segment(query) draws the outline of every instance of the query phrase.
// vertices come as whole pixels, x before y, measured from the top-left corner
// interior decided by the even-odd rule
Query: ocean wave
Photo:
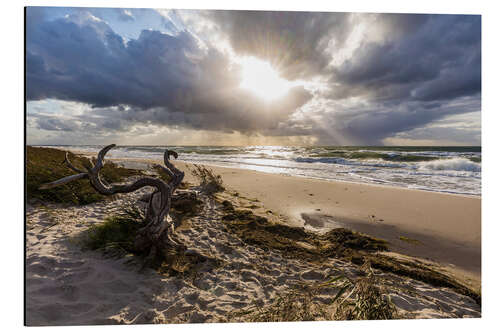
[[[473,162],[466,158],[459,157],[457,158],[444,159],[433,161],[427,162],[423,162],[419,163],[419,169],[434,170],[449,170],[460,171],[477,172],[481,172],[481,164],[479,163]]]
[[[343,158],[325,157],[298,157],[294,159],[295,162],[304,163],[318,163],[337,164],[341,164],[345,165],[348,164],[353,164],[352,163]]]
[[[481,152],[480,147],[374,147],[278,147],[262,146],[240,147],[208,146],[118,146],[109,153],[110,158],[147,158],[160,160],[166,148],[176,150],[179,154],[179,160],[193,163],[227,167],[234,167],[272,173],[284,174],[319,179],[379,184],[451,193],[481,195]],[[61,149],[65,149],[97,153],[103,146],[57,146]]]

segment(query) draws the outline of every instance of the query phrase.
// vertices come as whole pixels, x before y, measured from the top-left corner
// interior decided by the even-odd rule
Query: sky
[[[257,11],[233,11],[96,8],[29,7],[26,14],[26,52],[27,144],[46,144],[197,145],[481,145],[481,17],[476,15],[438,15]]]

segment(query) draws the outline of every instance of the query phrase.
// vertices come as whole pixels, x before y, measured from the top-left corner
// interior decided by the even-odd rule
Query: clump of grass
[[[121,257],[127,254],[131,254],[141,257],[148,255],[137,251],[134,244],[138,232],[144,225],[144,213],[138,208],[132,205],[123,207],[120,214],[107,217],[103,222],[90,227],[86,236],[83,240],[83,248],[89,250],[101,250],[114,257]],[[198,253],[187,253],[185,246],[170,247],[166,244],[166,245],[156,257],[148,261],[145,261],[144,264],[158,270],[160,273],[194,279],[198,270],[202,267],[216,268],[221,265],[219,260],[202,255]],[[185,192],[172,197],[172,211],[176,217],[190,216],[199,212],[199,205],[203,202],[197,199],[195,194],[191,192]]]
[[[39,186],[76,173],[71,170],[63,163],[66,152],[58,149],[33,147],[27,146],[26,174],[27,198],[40,200],[50,202],[78,204],[82,205],[104,200],[106,197],[97,193],[92,187],[87,179],[78,180],[47,190],[40,190]],[[107,160],[101,172],[101,176],[109,183],[120,182],[133,175],[140,175],[141,171],[130,169],[120,167]],[[75,166],[84,169],[85,165],[90,166],[89,160],[84,157],[69,153],[69,158]]]
[[[359,278],[354,282],[344,277],[344,282],[340,287],[339,291],[334,299],[333,303],[337,305],[332,319],[339,320],[384,320],[397,318],[397,309],[390,299],[390,297],[383,294],[382,289],[373,272],[369,272],[367,276]],[[347,293],[349,293],[346,297],[341,297]]]
[[[213,170],[206,167],[202,165],[193,164],[193,169],[188,168],[194,177],[198,178],[202,192],[203,192],[209,195],[212,195],[216,193],[224,191],[226,189],[223,185],[222,177],[220,175],[216,175]]]
[[[94,225],[90,227],[86,238],[83,245],[85,249],[96,250],[108,250],[112,249],[124,251],[124,252],[137,254],[134,248],[134,241],[138,231],[143,225],[144,221],[144,217],[141,211],[137,208],[133,206],[124,208],[121,214],[108,217],[101,223]]]

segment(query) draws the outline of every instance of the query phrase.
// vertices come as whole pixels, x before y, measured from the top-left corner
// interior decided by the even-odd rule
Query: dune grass
[[[141,211],[136,206],[129,206],[122,209],[121,214],[108,217],[101,223],[93,225],[89,228],[87,237],[84,242],[84,248],[92,250],[109,250],[113,249],[136,254],[134,247],[134,242],[137,232],[143,225],[144,217]]]
[[[105,196],[98,194],[92,187],[87,179],[79,180],[50,189],[46,190],[40,190],[39,186],[67,176],[75,174],[75,172],[71,170],[63,163],[65,156],[65,151],[59,149],[34,147],[28,146],[27,149],[26,172],[26,193],[28,199],[38,199],[49,202],[77,204],[82,205],[104,200]],[[131,176],[142,174],[142,171],[120,167],[107,160],[101,172],[101,176],[109,183],[120,182]],[[69,158],[76,167],[84,169],[85,165],[90,166],[89,159],[69,152]]]
[[[193,164],[192,167],[186,166],[193,176],[199,180],[199,185],[203,193],[210,195],[214,195],[216,193],[221,192],[225,190],[221,176],[216,174],[213,170],[206,167],[202,165]]]

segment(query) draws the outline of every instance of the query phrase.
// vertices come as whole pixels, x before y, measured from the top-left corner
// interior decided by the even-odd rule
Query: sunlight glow
[[[295,84],[292,82],[282,79],[269,63],[253,57],[245,57],[240,60],[239,63],[242,67],[242,80],[240,86],[240,88],[248,90],[257,96],[267,101],[272,101],[285,95]]]

